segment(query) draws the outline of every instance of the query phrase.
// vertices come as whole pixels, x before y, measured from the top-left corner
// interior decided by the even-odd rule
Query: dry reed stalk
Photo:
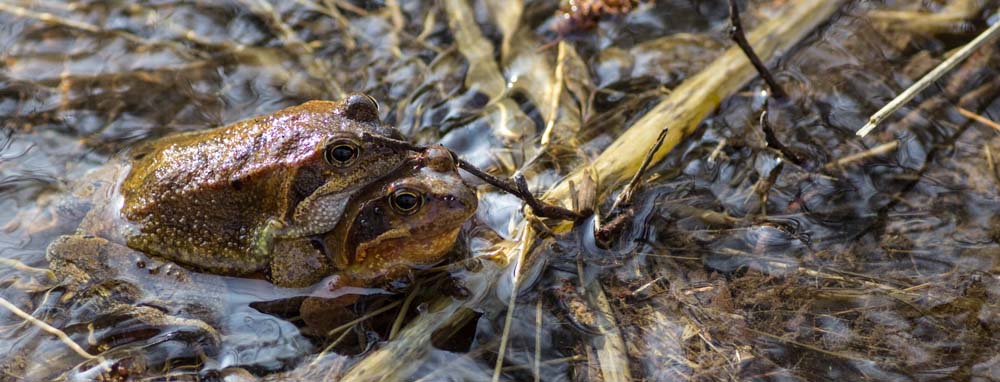
[[[492,43],[482,35],[476,23],[473,11],[467,2],[463,0],[445,0],[445,7],[449,19],[448,23],[459,51],[465,56],[469,64],[465,87],[472,89],[476,89],[489,97],[491,103],[497,100],[505,91],[507,81],[503,77],[497,64],[493,57],[494,47]]]
[[[754,77],[756,72],[740,50],[734,45],[705,69],[684,82],[621,136],[590,165],[579,169],[561,181],[547,194],[547,199],[571,205],[570,184],[582,184],[591,169],[599,178],[600,193],[606,194],[633,176],[646,156],[646,145],[636,149],[635,144],[651,144],[662,130],[668,130],[663,144],[651,157],[651,163],[659,162],[685,137],[691,134],[702,120],[720,104],[723,99],[736,92]],[[485,267],[481,273],[468,280],[468,287],[475,297],[462,302],[443,297],[430,303],[431,308],[408,324],[398,339],[373,352],[355,365],[344,376],[344,381],[382,381],[406,379],[416,368],[419,362],[410,362],[420,358],[436,330],[452,323],[456,316],[469,317],[455,314],[466,305],[483,297],[504,273],[501,269]],[[767,60],[780,51],[786,51],[832,15],[844,1],[840,0],[795,0],[788,3],[782,12],[750,33],[748,39],[762,59]],[[517,268],[537,239],[527,224],[522,223],[518,237],[515,241],[498,243],[490,256],[501,266],[512,263]],[[466,57],[480,53],[478,48],[471,47],[481,36],[470,28],[461,28],[463,16],[471,16],[468,4],[459,0],[448,0],[450,23],[456,34],[456,40]],[[604,348],[605,354],[596,358],[603,363],[620,358]],[[477,88],[502,86],[503,79],[491,76],[493,84],[478,84]],[[619,369],[612,380],[629,380],[628,375]],[[608,330],[605,341],[621,341],[621,337],[611,338],[618,330]],[[470,73],[490,66],[491,59],[477,68],[470,63]],[[515,277],[511,293],[516,295],[519,280]],[[562,232],[571,228],[570,222],[559,227]],[[605,379],[615,370],[602,370]],[[496,70],[495,61],[491,69]]]
[[[602,379],[607,382],[628,382],[633,380],[631,374],[626,346],[617,323],[616,324],[610,303],[599,282],[594,281],[587,286],[587,293],[593,297],[593,302],[598,314],[595,315],[598,329],[602,335],[591,338],[591,346],[596,349]]]

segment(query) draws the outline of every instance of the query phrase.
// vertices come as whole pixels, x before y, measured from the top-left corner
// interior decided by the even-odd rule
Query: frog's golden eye
[[[360,153],[360,148],[353,142],[346,140],[341,140],[339,141],[335,141],[328,145],[325,150],[324,155],[325,160],[332,165],[344,167],[353,163],[358,157]]]
[[[419,210],[423,203],[423,199],[420,194],[414,191],[406,189],[402,189],[393,192],[390,196],[390,204],[394,210],[402,214],[407,215],[413,214]]]

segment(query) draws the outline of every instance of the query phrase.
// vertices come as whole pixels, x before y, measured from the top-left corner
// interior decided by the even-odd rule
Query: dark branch
[[[748,42],[745,35],[740,19],[739,10],[735,0],[729,0],[729,4],[731,25],[729,33],[731,37],[741,49],[751,62],[757,71],[767,84],[771,90],[771,94],[778,99],[787,99],[787,94],[777,82],[767,68],[761,61]]]
[[[769,123],[768,118],[768,101],[765,99],[762,112],[760,116],[760,126],[765,136],[765,140],[768,146],[774,148],[790,161],[799,166],[804,166],[805,161],[802,157],[782,143],[778,138],[775,132]]]

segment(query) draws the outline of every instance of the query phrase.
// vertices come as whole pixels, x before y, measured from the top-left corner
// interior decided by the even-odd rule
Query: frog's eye
[[[412,214],[419,210],[419,209],[423,203],[423,198],[416,192],[406,189],[401,189],[392,193],[390,197],[390,204],[394,210],[402,214],[407,215]]]
[[[360,151],[359,147],[354,142],[343,140],[339,141],[336,141],[328,145],[325,150],[324,155],[325,160],[332,165],[344,167],[351,164],[356,160],[359,155]]]

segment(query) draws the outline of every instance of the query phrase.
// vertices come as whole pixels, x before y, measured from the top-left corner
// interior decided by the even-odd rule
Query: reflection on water
[[[46,271],[45,247],[74,224],[44,211],[69,193],[72,183],[140,140],[230,123],[312,99],[334,99],[353,91],[366,92],[382,102],[381,117],[421,145],[440,141],[477,165],[505,174],[522,171],[534,190],[543,190],[594,157],[674,87],[717,57],[728,45],[725,1],[642,0],[629,13],[600,16],[594,28],[556,32],[562,12],[557,1],[269,1],[118,3],[1,0],[0,9],[0,171],[0,297],[54,327],[102,358],[86,360],[53,335],[3,309],[0,315],[0,381],[90,378],[108,370],[135,375],[237,380],[332,379],[360,365],[382,364],[382,371],[408,380],[489,380],[500,366],[500,380],[594,380],[616,372],[638,380],[759,379],[987,380],[1000,378],[1000,245],[998,132],[968,115],[1000,121],[1000,46],[988,44],[863,141],[853,135],[872,113],[957,47],[983,30],[997,1],[852,3],[772,65],[790,100],[764,103],[759,80],[723,103],[698,131],[647,173],[630,215],[607,250],[594,240],[592,220],[556,237],[542,233],[515,267],[488,260],[501,251],[519,248],[523,227],[518,200],[483,185],[478,216],[468,224],[446,273],[422,273],[414,280],[376,293],[353,308],[362,319],[330,338],[308,336],[288,302],[306,291],[277,289],[263,281],[194,274],[196,282],[168,288],[139,273],[100,285],[103,299],[74,297]],[[108,313],[98,305],[117,300],[154,311],[198,313],[207,285],[220,292],[212,336],[194,324],[154,327],[130,309]],[[743,4],[748,29],[792,1],[754,1]],[[759,122],[764,109],[776,136],[802,161],[792,163],[767,144]],[[422,331],[419,315],[444,324]],[[379,350],[393,350],[398,357],[378,364]],[[837,160],[874,149],[873,154],[848,163]],[[521,280],[509,310],[515,273]],[[635,142],[635,150],[646,150],[650,142]],[[611,197],[596,206],[607,213]]]

